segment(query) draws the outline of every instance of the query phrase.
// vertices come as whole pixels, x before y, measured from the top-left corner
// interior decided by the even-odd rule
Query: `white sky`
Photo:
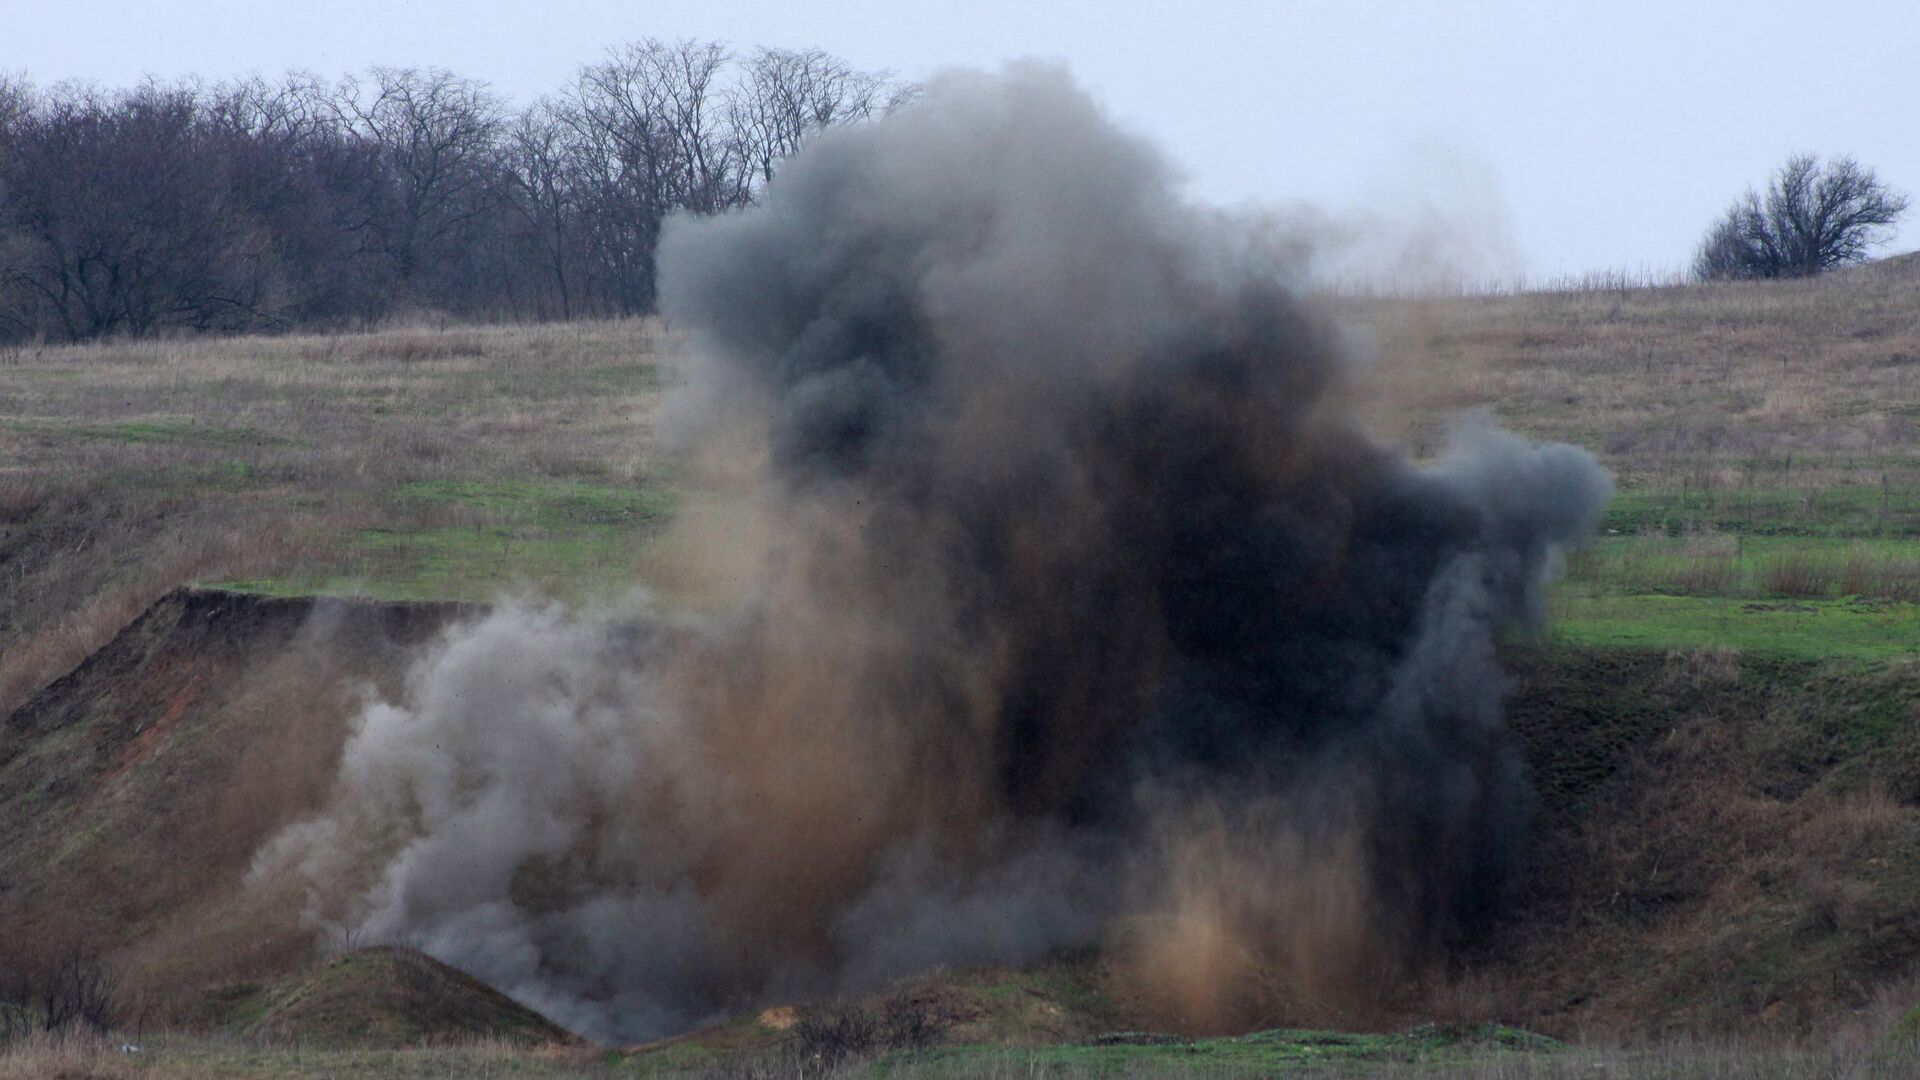
[[[1195,196],[1213,202],[1308,200],[1331,209],[1436,206],[1500,218],[1528,275],[1682,267],[1710,218],[1793,150],[1854,154],[1897,187],[1920,195],[1920,2],[1745,0],[1436,0],[1187,0],[1175,3],[1068,0],[574,0],[0,0],[0,70],[26,73],[42,85],[71,77],[120,86],[151,76],[270,74],[301,67],[331,77],[374,64],[451,67],[524,101],[556,87],[613,43],[645,36],[717,38],[738,45],[820,46],[862,66],[920,78],[948,65],[989,66],[1020,55],[1063,59],[1123,124],[1156,140],[1189,175]],[[1887,251],[1920,247],[1920,210]]]

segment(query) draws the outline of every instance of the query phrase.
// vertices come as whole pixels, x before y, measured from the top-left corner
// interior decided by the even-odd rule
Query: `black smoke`
[[[1501,716],[1500,634],[1536,624],[1554,558],[1589,532],[1611,486],[1589,455],[1470,425],[1446,460],[1417,466],[1356,426],[1341,335],[1258,256],[1181,198],[1176,177],[1155,150],[1117,128],[1057,68],[1022,64],[999,74],[949,75],[885,120],[825,134],[784,166],[758,207],[724,217],[673,221],[659,249],[663,314],[686,339],[687,379],[666,419],[691,456],[730,459],[763,523],[748,600],[725,616],[618,621],[509,610],[446,644],[416,672],[412,700],[371,709],[347,755],[342,809],[287,836],[270,857],[331,882],[384,843],[379,881],[319,916],[418,941],[601,1036],[653,1035],[745,1003],[863,986],[940,962],[1021,961],[1067,945],[1107,944],[1115,971],[1170,1022],[1211,1029],[1279,1019],[1303,999],[1336,1001],[1442,950],[1494,914],[1526,829],[1531,794]],[[726,550],[739,538],[708,532],[687,545]]]

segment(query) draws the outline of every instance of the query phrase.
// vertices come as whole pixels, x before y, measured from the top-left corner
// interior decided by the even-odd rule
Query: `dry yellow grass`
[[[559,484],[634,491],[661,478],[650,426],[672,337],[654,320],[515,326],[415,325],[349,335],[160,340],[0,350],[0,713],[77,662],[155,596],[188,579],[276,578],[291,583],[405,580],[401,592],[475,594],[559,566],[558,576],[632,578],[644,565],[604,533],[585,551],[509,504]],[[1484,406],[1524,433],[1572,441],[1598,452],[1628,490],[1682,493],[1724,489],[1821,492],[1846,484],[1865,508],[1911,501],[1920,484],[1920,263],[1907,259],[1804,281],[1655,288],[1624,287],[1472,298],[1328,300],[1323,304],[1378,344],[1354,391],[1373,426],[1422,455],[1437,451],[1448,413]],[[1731,572],[1720,540],[1654,572],[1682,592],[1708,591]],[[1895,555],[1866,555],[1835,576],[1889,598],[1907,595],[1912,571]],[[437,483],[439,498],[407,497]]]
[[[567,498],[640,488],[654,478],[650,420],[659,385],[663,330],[656,321],[635,320],[532,327],[407,327],[353,335],[182,339],[0,350],[0,715],[96,648],[156,597],[183,581],[296,574],[336,566],[386,533],[403,539],[437,529],[471,547],[493,528],[508,549],[531,526],[488,484]]]
[[[1426,451],[1435,445],[1434,415],[1444,410],[1486,405],[1526,433],[1576,442],[1597,451],[1629,486],[1821,485],[1839,478],[1911,488],[1920,480],[1920,263],[1907,260],[1863,267],[1810,280],[1539,293],[1479,298],[1355,302],[1346,306],[1377,326],[1381,351],[1366,388],[1379,424]]]

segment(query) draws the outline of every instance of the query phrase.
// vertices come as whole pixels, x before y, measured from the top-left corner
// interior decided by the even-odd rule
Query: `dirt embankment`
[[[1920,658],[1878,663],[1794,660],[1714,652],[1555,649],[1518,658],[1509,719],[1524,741],[1542,804],[1525,876],[1497,931],[1467,954],[1492,1008],[1538,1028],[1567,1035],[1598,1031],[1625,1035],[1762,1031],[1811,1035],[1866,1013],[1913,1006],[1920,958]]]
[[[1559,1034],[1818,1030],[1878,1001],[1904,1003],[1920,953],[1920,660],[1875,664],[1781,660],[1731,654],[1557,648],[1516,652],[1509,715],[1525,746],[1541,801],[1525,872],[1494,931],[1467,946],[1444,981],[1451,1018],[1496,1019]],[[111,951],[158,1007],[218,984],[282,978],[313,960],[312,936],[298,925],[299,899],[241,888],[252,854],[266,837],[319,805],[332,784],[344,738],[369,686],[395,696],[411,652],[473,609],[452,605],[398,605],[259,598],[209,591],[173,592],[72,673],[41,691],[0,725],[0,922],[11,950],[85,942]]]
[[[8,951],[57,950],[75,946],[119,951],[139,991],[230,978],[281,967],[305,952],[296,903],[247,900],[239,886],[254,851],[273,832],[315,808],[332,785],[341,745],[369,686],[396,693],[408,652],[469,610],[458,605],[374,604],[322,599],[274,599],[206,590],[178,590],[163,598],[74,671],[38,692],[0,724],[0,915]]]

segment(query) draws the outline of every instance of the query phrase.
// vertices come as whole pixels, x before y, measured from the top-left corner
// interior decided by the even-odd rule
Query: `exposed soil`
[[[278,829],[318,806],[330,788],[350,721],[370,686],[396,693],[408,651],[468,610],[457,605],[271,599],[213,591],[179,590],[166,596],[72,672],[32,697],[0,724],[0,919],[8,931],[0,945],[9,954],[75,947],[120,951],[142,990],[278,967],[307,948],[284,907],[271,917],[232,904],[255,849]]]
[[[412,949],[378,946],[326,958],[288,976],[265,983],[243,983],[220,986],[206,993],[200,1023],[215,1031],[243,1037],[304,1044],[396,1046],[477,1038],[501,1040],[524,1045],[565,1044],[577,1041],[573,1036],[478,980]]]
[[[1908,989],[1920,951],[1920,660],[1879,663],[1772,659],[1728,653],[1553,648],[1516,650],[1510,720],[1524,743],[1541,800],[1528,868],[1496,926],[1463,949],[1411,999],[1446,1021],[1498,1020],[1556,1034],[1811,1033]],[[252,854],[269,835],[324,802],[349,725],[370,688],[397,695],[410,652],[475,609],[456,605],[273,599],[186,589],[167,596],[77,669],[33,697],[0,725],[0,945],[12,954],[79,943],[113,953],[157,1017],[204,1014],[204,990],[228,985],[233,1007],[323,976],[294,899],[241,888]],[[1097,961],[1049,968],[1074,1010],[1113,1028],[1137,1020],[1099,995]],[[758,1038],[778,1035],[777,1012],[742,1017]]]

